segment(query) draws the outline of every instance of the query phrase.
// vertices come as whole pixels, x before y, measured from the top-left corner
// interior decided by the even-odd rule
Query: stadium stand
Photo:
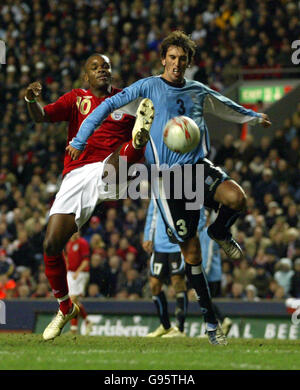
[[[60,183],[66,131],[64,124],[33,124],[28,115],[23,97],[26,85],[35,80],[42,82],[44,103],[52,102],[67,91],[84,85],[79,70],[88,56],[96,51],[106,54],[112,59],[114,86],[125,87],[140,78],[161,73],[161,65],[157,55],[162,38],[175,28],[185,30],[197,42],[198,48],[195,62],[186,75],[223,92],[240,77],[240,71],[277,69],[275,73],[244,74],[245,79],[266,79],[287,77],[283,70],[291,66],[291,42],[300,37],[299,6],[298,1],[252,1],[210,0],[206,2],[183,0],[148,1],[50,0],[2,0],[0,7],[0,39],[6,42],[6,65],[1,65],[0,80],[0,138],[0,299],[52,297],[44,271],[42,252],[43,237],[48,212]],[[256,147],[250,133],[245,139],[235,140],[228,134],[216,149],[215,161],[243,186],[248,196],[248,211],[237,222],[234,233],[246,254],[246,260],[232,264],[222,253],[223,265],[222,296],[236,300],[283,299],[291,296],[299,299],[300,225],[300,105],[282,128],[276,129],[273,138],[265,136]],[[91,280],[87,296],[139,299],[150,297],[147,275],[148,257],[141,245],[147,200],[127,200],[104,204],[85,227],[83,234],[89,241],[91,249]],[[269,13],[277,17],[268,18]]]

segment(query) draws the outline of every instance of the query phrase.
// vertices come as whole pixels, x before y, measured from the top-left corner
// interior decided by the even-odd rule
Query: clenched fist
[[[28,100],[32,100],[40,96],[42,89],[42,85],[38,82],[34,82],[30,84],[29,85],[26,90],[25,96]]]

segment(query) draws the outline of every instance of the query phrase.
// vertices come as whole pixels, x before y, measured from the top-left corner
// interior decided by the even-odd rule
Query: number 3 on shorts
[[[185,220],[181,219],[179,219],[178,221],[177,219],[176,226],[180,227],[179,228],[178,233],[180,236],[183,236],[187,234],[187,229]]]

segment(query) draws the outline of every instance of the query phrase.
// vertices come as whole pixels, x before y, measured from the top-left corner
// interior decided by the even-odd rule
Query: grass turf
[[[154,339],[132,337],[102,337],[75,336],[64,334],[52,341],[44,342],[40,334],[17,334],[1,333],[0,338],[0,370],[300,370],[300,341],[251,339],[229,339],[228,346],[211,346],[206,339],[193,338],[167,339],[158,338]]]

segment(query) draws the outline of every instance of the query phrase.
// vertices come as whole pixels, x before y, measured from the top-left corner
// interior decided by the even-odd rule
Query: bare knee
[[[235,182],[231,180],[229,180],[220,184],[217,189],[215,196],[215,200],[220,203],[234,210],[242,211],[246,209],[247,202],[247,198],[245,193],[243,189]]]
[[[63,248],[63,247],[57,239],[53,236],[49,236],[47,237],[46,237],[43,243],[43,245],[44,253],[48,256],[54,256],[58,255],[62,252]]]
[[[186,283],[184,277],[178,275],[174,275],[172,278],[172,285],[174,289],[176,294],[180,293],[184,291],[186,291]]]

